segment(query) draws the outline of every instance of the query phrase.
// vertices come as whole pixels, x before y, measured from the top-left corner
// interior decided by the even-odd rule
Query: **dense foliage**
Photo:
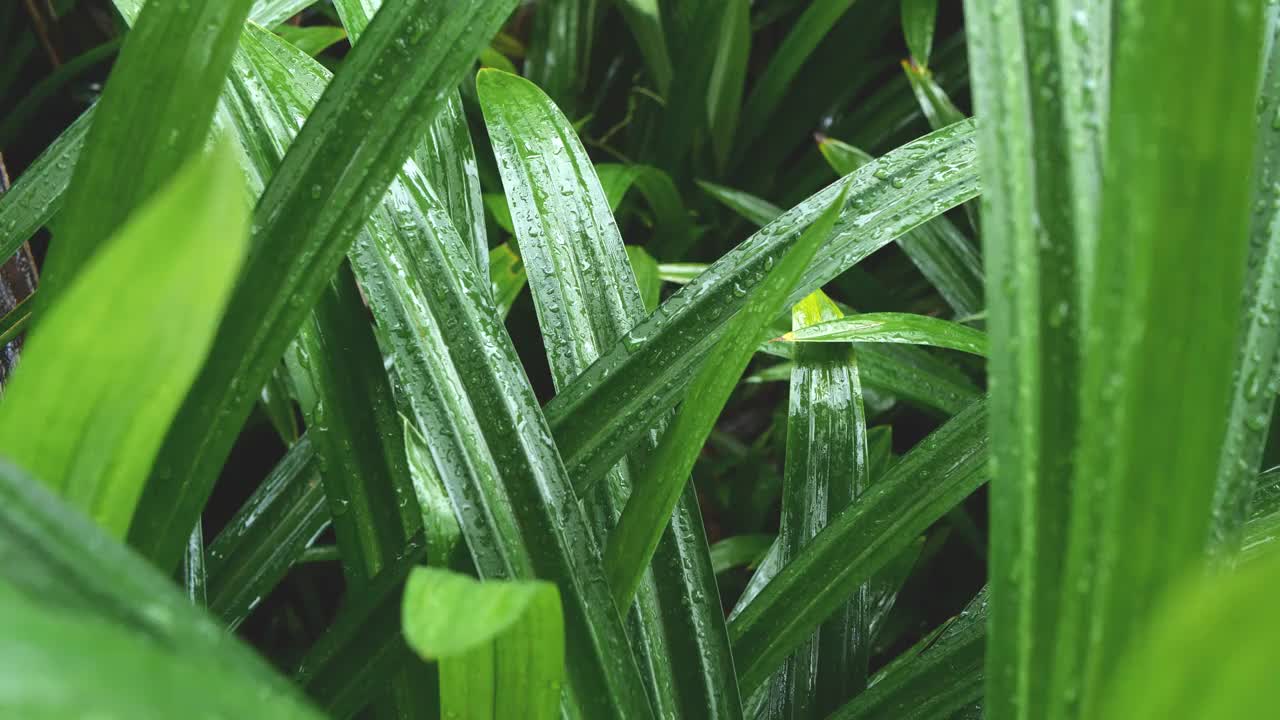
[[[1274,424],[1280,365],[1280,0],[465,0],[48,0],[0,7],[0,171],[0,306],[0,716],[28,718],[871,718],[1035,720],[1270,717],[1280,710],[1274,601],[1280,594],[1280,425]]]

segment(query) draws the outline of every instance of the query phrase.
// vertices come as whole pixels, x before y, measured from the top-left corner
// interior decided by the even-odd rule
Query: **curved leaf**
[[[850,194],[832,237],[819,252],[788,301],[792,303],[908,230],[977,193],[972,123],[964,123],[934,133],[885,156],[807,200],[752,236],[667,300],[652,315],[603,352],[598,360],[547,404],[545,411],[561,454],[580,492],[636,444],[644,433],[677,402],[696,365],[723,332],[726,324],[777,260],[824,208],[848,185]]]
[[[987,355],[988,347],[986,334],[966,326],[927,316],[901,313],[865,313],[831,320],[799,328],[783,335],[780,340],[788,342],[811,343],[861,342],[874,343],[899,343],[947,348],[981,356]]]
[[[164,719],[187,714],[195,703],[212,717],[244,717],[264,714],[281,719],[316,720],[319,716],[264,662],[190,602],[167,577],[49,493],[39,483],[6,461],[0,461],[0,599],[6,675],[0,686],[0,711],[9,716],[58,718],[84,715],[86,700],[92,699],[94,712],[121,717]]]

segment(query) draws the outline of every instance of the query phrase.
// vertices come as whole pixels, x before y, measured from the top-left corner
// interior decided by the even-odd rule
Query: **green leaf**
[[[618,0],[617,6],[635,39],[659,93],[665,97],[668,91],[672,75],[671,59],[668,52],[658,0]]]
[[[897,241],[899,245],[921,272],[960,316],[969,316],[982,311],[984,307],[982,261],[967,238],[945,217],[940,216],[903,234]],[[871,156],[853,146],[833,138],[820,136],[818,148],[831,167],[839,176],[854,172],[872,160]]]
[[[560,688],[565,658],[564,626],[557,587],[549,582],[481,582],[444,570],[417,568],[410,575],[405,589],[402,622],[408,644],[425,659],[439,660],[442,715],[468,719],[522,717],[541,720],[559,717]]]
[[[661,279],[659,273],[657,261],[642,247],[628,245],[626,249],[629,262],[642,297],[645,314],[652,312],[658,306],[660,299]]]
[[[788,301],[794,302],[903,233],[977,193],[972,124],[964,123],[932,134],[883,157],[797,206],[728,253],[691,283],[669,298],[649,317],[600,354],[601,358],[549,402],[545,411],[556,437],[556,444],[580,492],[638,442],[647,429],[675,404],[692,376],[693,369],[723,333],[726,324],[780,256],[847,185],[851,192],[834,234],[817,255]]]
[[[932,128],[938,129],[962,120],[966,117],[954,104],[947,93],[935,80],[931,71],[912,62],[903,61],[902,66],[922,111]]]
[[[500,317],[505,318],[527,282],[527,276],[522,259],[513,251],[511,243],[505,243],[489,251],[489,271],[495,306]]]
[[[346,39],[348,34],[342,27],[318,25],[308,26],[296,26],[283,23],[272,30],[283,39],[309,55],[317,56],[333,45]]]
[[[508,233],[514,234],[514,228],[510,212],[507,206],[506,199],[504,195],[500,193],[485,193],[482,197],[483,204],[497,225]]]
[[[908,49],[915,64],[923,68],[928,66],[933,43],[938,0],[901,0],[902,27]]]
[[[208,609],[227,627],[233,630],[243,622],[261,599],[277,586],[304,551],[331,521],[310,438],[304,434],[288,451],[208,546],[206,564]]]
[[[299,372],[307,376],[316,398],[301,407],[321,465],[324,489],[349,585],[359,587],[399,553],[421,523],[404,449],[403,429],[370,322],[350,267],[344,263],[317,303],[311,319],[304,324],[294,348]]]
[[[831,343],[846,342],[901,343],[946,348],[982,356],[988,354],[987,336],[982,332],[966,326],[927,316],[901,313],[866,313],[846,317],[842,317],[798,328],[782,336],[779,340],[804,343],[808,342]]]
[[[855,0],[813,0],[805,9],[770,60],[766,69],[756,82],[742,112],[742,132],[738,147],[747,148],[764,133],[772,116],[777,109],[790,85],[799,73],[805,62],[834,25],[853,4]]]
[[[1254,116],[1264,27],[1260,2],[1233,3],[1220,7],[1180,8],[1118,0],[1115,5],[1110,97],[1100,231],[1085,266],[1093,280],[1086,283],[1080,403],[1091,411],[1079,434],[1068,559],[1063,579],[1050,585],[1071,590],[1057,637],[1054,697],[1078,696],[1081,717],[1099,717],[1103,685],[1115,676],[1121,653],[1144,642],[1141,626],[1174,581],[1202,559],[1211,527],[1215,479],[1228,421],[1249,242],[1251,184],[1257,128]],[[1187,342],[1187,328],[1195,328],[1194,342]],[[1196,87],[1194,101],[1182,91]]]
[[[115,62],[66,193],[57,241],[52,243],[42,269],[38,316],[66,289],[88,261],[123,224],[132,213],[169,182],[182,166],[205,146],[219,93],[225,80],[239,31],[249,11],[250,0],[196,0],[184,3],[151,3],[141,12]],[[190,530],[190,522],[182,531],[184,537]]]
[[[818,345],[797,347],[791,378],[786,443],[786,459],[777,560],[784,567],[839,513],[856,501],[872,482],[868,460],[867,433],[857,361],[852,346],[824,347]],[[870,583],[864,583],[842,607],[792,653],[770,682],[768,705],[782,707],[785,714],[794,717],[818,717],[826,715],[865,687],[870,657]],[[840,319],[844,314],[819,290],[792,307],[792,325],[796,332]]]
[[[561,388],[597,359],[598,349],[618,340],[646,312],[632,264],[611,213],[606,193],[594,175],[594,167],[565,117],[537,87],[515,76],[484,70],[477,79],[477,89],[511,209],[554,381]],[[662,536],[660,555],[630,615],[638,664],[650,672],[650,698],[661,717],[741,717],[725,629],[695,494],[687,492],[675,512],[672,530]],[[630,494],[633,460],[610,469],[609,476],[582,497],[591,529],[602,543]],[[656,262],[649,258],[650,286],[656,291]],[[617,603],[620,610],[632,605],[630,601]]]
[[[255,243],[210,357],[168,436],[142,500],[143,520],[131,529],[131,541],[164,567],[172,565],[258,392],[354,239],[356,230],[376,204],[422,130],[444,104],[445,90],[454,86],[512,8],[512,0],[491,0],[463,5],[445,5],[429,0],[409,0],[383,7],[326,90],[261,197],[255,216],[255,238],[271,240]],[[298,217],[314,217],[313,222],[296,223]]]
[[[1274,555],[1225,576],[1196,577],[1180,585],[1159,608],[1142,643],[1134,643],[1122,658],[1117,658],[1115,674],[1104,678],[1107,693],[1098,717],[1104,720],[1152,720],[1172,717],[1235,718],[1264,716],[1280,703],[1280,691],[1273,677],[1280,655],[1273,641],[1273,599],[1280,590],[1280,556]]]
[[[978,127],[983,180],[982,217],[988,293],[993,452],[991,570],[991,628],[986,711],[992,719],[1050,717],[1071,690],[1052,686],[1056,658],[1087,642],[1085,631],[1057,625],[1062,611],[1090,612],[1077,596],[1077,586],[1093,580],[1063,574],[1073,514],[1090,514],[1100,501],[1071,502],[1074,484],[1092,486],[1093,480],[1077,473],[1077,433],[1092,426],[1114,439],[1118,427],[1102,418],[1118,399],[1109,393],[1087,403],[1081,399],[1083,330],[1090,327],[1088,285],[1100,219],[1101,142],[1105,132],[1111,0],[1091,1],[1074,10],[1060,5],[1035,9],[1014,1],[987,2],[966,1],[976,111],[985,121]],[[1107,340],[1120,346],[1136,335],[1126,331]],[[1120,368],[1098,358],[1089,361],[1112,374]],[[1096,407],[1086,423],[1081,411]]]
[[[165,576],[52,495],[40,483],[7,462],[0,462],[0,600],[7,681],[0,688],[0,712],[16,718],[59,718],[83,716],[89,700],[95,713],[106,716],[156,719],[188,715],[194,705],[214,717],[318,718],[293,688],[256,655],[195,606]]]
[[[718,168],[723,169],[729,160],[734,144],[751,46],[751,0],[729,0],[721,18],[720,32],[710,40],[716,51],[710,77],[707,99],[710,139]]]
[[[1270,51],[1263,61],[1264,75],[1258,108],[1259,140],[1255,154],[1253,197],[1257,214],[1253,215],[1250,248],[1247,260],[1241,337],[1235,367],[1235,378],[1227,429],[1219,465],[1210,538],[1217,551],[1228,555],[1238,545],[1243,521],[1249,517],[1254,475],[1260,466],[1273,411],[1274,399],[1280,388],[1280,336],[1273,327],[1280,302],[1280,209],[1275,206],[1276,183],[1280,181],[1280,138],[1275,119],[1280,111],[1280,45],[1273,40],[1280,23],[1280,6],[1272,1],[1265,12]]]
[[[65,202],[65,193],[96,109],[96,105],[87,110],[46,148],[7,191],[0,195],[0,257],[9,258],[43,226],[60,212]]]
[[[308,8],[316,4],[319,0],[256,0],[250,13],[250,21],[260,26],[269,27],[282,23]],[[116,0],[118,6],[127,2],[135,2],[139,0]]]
[[[421,661],[406,644],[401,622],[403,587],[410,572],[425,559],[427,544],[423,534],[419,532],[407,542],[402,553],[358,591],[347,596],[337,615],[306,654],[294,675],[294,679],[330,717],[344,718],[353,716],[381,694],[387,693],[389,682],[397,671],[411,665],[421,666]],[[436,672],[427,671],[422,677],[414,676],[419,692],[429,695],[437,694]],[[427,709],[428,717],[435,717],[440,713]]]
[[[748,534],[729,537],[718,541],[710,547],[710,552],[714,570],[717,575],[739,566],[753,566],[758,565],[775,541],[777,536],[762,534]]]
[[[762,328],[777,315],[821,245],[830,239],[849,193],[847,186],[834,198],[820,216],[782,256],[756,288],[743,309],[729,321],[722,340],[691,382],[683,404],[651,455],[644,458],[640,484],[646,491],[630,497],[606,546],[605,564],[616,602],[622,607],[628,605],[685,485],[696,458],[754,351]]]
[[[929,720],[951,718],[956,711],[982,697],[984,649],[987,619],[987,592],[984,587],[959,615],[946,623],[944,627],[927,636],[888,665],[874,680],[869,688],[830,716],[829,720],[870,720],[889,717],[905,720]]]
[[[576,117],[578,110],[577,101],[584,89],[590,73],[590,61],[597,22],[599,0],[542,0],[537,4],[525,60],[525,75],[545,91],[557,105]]]
[[[8,385],[0,409],[0,452],[32,473],[119,538],[128,530],[142,486],[164,435],[209,349],[246,246],[248,214],[243,186],[225,147],[219,147],[211,157],[196,159],[122,226],[46,313],[26,344],[24,365]]]
[[[697,183],[699,187],[730,209],[757,226],[762,227],[769,224],[783,214],[783,210],[775,205],[763,199],[748,193],[700,179]]]
[[[849,599],[858,587],[912,544],[915,537],[976,489],[987,477],[986,402],[976,402],[916,446],[864,495],[830,522],[791,563],[787,564],[729,624],[740,685],[746,693],[754,690],[825,620]]]

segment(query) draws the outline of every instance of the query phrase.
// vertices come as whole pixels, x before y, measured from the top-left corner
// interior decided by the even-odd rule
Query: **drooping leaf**
[[[934,286],[959,316],[967,316],[981,312],[984,308],[982,262],[968,239],[946,217],[938,217],[904,234],[896,241],[921,272]],[[833,138],[821,136],[818,148],[833,170],[840,175],[851,173],[872,160],[871,156],[853,146]]]
[[[119,537],[128,530],[142,487],[164,435],[210,346],[246,246],[248,208],[241,181],[225,146],[206,158],[197,158],[120,227],[46,313],[25,347],[23,367],[8,384],[0,411],[0,452],[47,483],[57,493]]]
[[[542,581],[504,581],[482,582],[444,570],[422,567],[411,572],[404,593],[402,622],[407,643],[423,658],[437,661],[440,675],[441,709],[445,717],[473,719],[522,717],[537,720],[559,717],[559,704],[565,654],[564,625],[556,585]]]

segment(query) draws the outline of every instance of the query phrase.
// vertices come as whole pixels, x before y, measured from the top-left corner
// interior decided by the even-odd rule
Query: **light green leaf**
[[[966,326],[927,316],[899,313],[865,313],[831,320],[799,328],[783,335],[780,340],[790,342],[808,342],[829,343],[846,342],[899,343],[947,348],[982,356],[987,355],[988,347],[986,334]]]
[[[251,0],[195,0],[183,3],[151,3],[140,13],[112,69],[67,191],[57,241],[52,243],[42,270],[37,316],[65,290],[90,259],[137,208],[167,183],[184,164],[205,146],[218,97],[225,80],[239,31],[249,11]]]
[[[306,26],[296,26],[288,24],[284,24],[276,27],[273,31],[284,40],[311,56],[317,56],[331,46],[346,39],[348,34],[342,27],[318,25]]]
[[[565,659],[564,628],[557,586],[543,581],[478,582],[466,576],[432,568],[417,568],[410,575],[405,589],[402,618],[405,636],[410,646],[425,659],[439,661],[442,716],[470,720],[522,717],[537,720],[559,717],[560,688]]]
[[[119,538],[128,529],[145,480],[164,435],[210,347],[247,244],[248,210],[242,182],[225,145],[208,157],[196,159],[122,225],[46,313],[27,344],[23,366],[8,385],[0,411],[0,452],[43,480],[71,504],[85,512]]]

